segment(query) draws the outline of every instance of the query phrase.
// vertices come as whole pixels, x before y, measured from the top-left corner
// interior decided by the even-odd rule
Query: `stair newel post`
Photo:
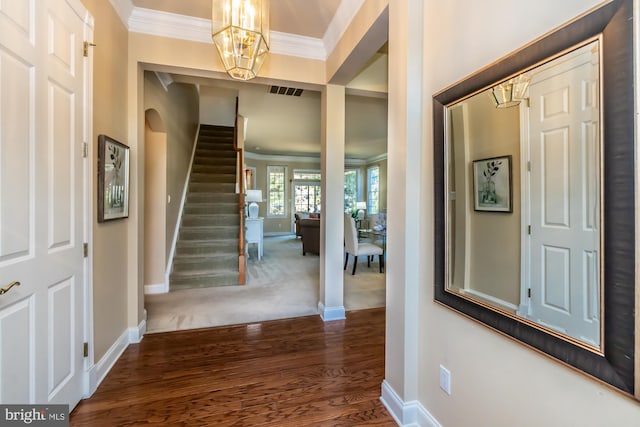
[[[236,101],[234,125],[233,145],[235,150],[238,154],[237,171],[236,171],[238,179],[239,189],[239,221],[240,227],[239,231],[238,252],[239,285],[243,285],[246,284],[246,270],[245,247],[245,239],[244,208],[245,204],[244,195],[244,158],[243,149],[238,146],[238,106],[239,100],[236,96]]]

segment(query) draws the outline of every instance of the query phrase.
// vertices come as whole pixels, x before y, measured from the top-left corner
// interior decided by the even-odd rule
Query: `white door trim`
[[[88,355],[84,359],[83,385],[84,383],[83,398],[89,397],[93,392],[90,387],[90,371],[94,364],[93,299],[93,220],[94,206],[93,194],[95,170],[95,164],[92,160],[94,155],[93,132],[93,49],[89,47],[87,56],[83,57],[84,95],[83,139],[87,147],[87,155],[83,162],[84,200],[83,214],[84,218],[84,232],[83,241],[88,244],[88,250],[84,265],[84,301],[82,301],[84,318],[84,342],[88,344]],[[83,42],[93,43],[95,19],[79,0],[65,0],[84,21],[84,27]]]
[[[520,120],[520,150],[521,214],[521,275],[520,304],[515,314],[526,318],[529,313],[529,303],[528,290],[530,286],[530,254],[529,233],[528,231],[530,223],[530,174],[529,168],[530,154],[530,142],[529,101],[527,97],[526,101],[521,102],[519,106]]]

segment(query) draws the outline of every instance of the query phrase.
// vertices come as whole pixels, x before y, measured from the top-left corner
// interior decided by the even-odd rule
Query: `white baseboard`
[[[116,362],[129,345],[129,331],[125,330],[117,340],[112,345],[103,356],[89,371],[90,383],[90,394],[92,395],[106,376]]]
[[[382,395],[380,399],[399,426],[406,427],[442,427],[440,423],[429,413],[419,401],[404,402],[385,379],[382,384]]]
[[[514,313],[518,310],[518,306],[511,303],[495,297],[491,295],[484,293],[478,291],[473,289],[461,289],[461,292],[470,294],[480,298],[481,299],[491,302],[506,310]]]
[[[159,283],[157,284],[152,284],[144,285],[144,295],[157,294],[169,293],[169,288],[167,283]]]
[[[146,332],[146,315],[145,317],[140,323],[137,327],[133,327],[128,329],[129,335],[129,343],[138,343],[143,339],[144,335]]]
[[[88,394],[83,397],[88,398],[93,394],[117,361],[126,349],[132,343],[139,343],[146,332],[146,310],[145,317],[138,326],[126,329],[107,351],[100,360],[89,369],[88,376]]]
[[[346,318],[345,314],[345,310],[344,306],[329,307],[325,307],[323,303],[319,301],[318,305],[318,309],[321,317],[325,322],[330,321],[338,320],[342,320]]]

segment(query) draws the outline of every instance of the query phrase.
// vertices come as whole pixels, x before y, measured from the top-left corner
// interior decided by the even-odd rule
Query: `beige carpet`
[[[292,236],[264,237],[264,258],[257,261],[257,248],[253,244],[249,249],[249,258],[247,264],[247,284],[243,286],[233,286],[179,290],[165,294],[145,296],[145,307],[147,311],[147,332],[151,333],[245,323],[318,314],[319,256],[312,254],[302,256],[300,240]],[[360,260],[355,276],[351,276],[352,260],[350,256],[349,266],[344,274],[344,303],[346,311],[385,306],[385,274],[379,274],[377,259],[368,269],[365,258]]]

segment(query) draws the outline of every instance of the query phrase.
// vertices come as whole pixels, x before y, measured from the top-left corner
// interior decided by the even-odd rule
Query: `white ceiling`
[[[246,147],[247,151],[259,154],[281,154],[305,156],[318,156],[320,151],[320,93],[306,88],[301,97],[269,94],[269,87],[252,82],[248,83],[172,74],[174,82],[197,84],[203,93],[221,88],[235,88],[238,94],[240,114],[247,118]],[[347,158],[367,160],[386,153],[387,117],[387,63],[386,46],[365,65],[363,70],[347,85],[345,152]],[[360,0],[271,0],[271,31],[326,40],[333,19],[342,2],[356,2]],[[205,19],[211,19],[211,0],[131,0],[134,7],[149,9]],[[290,86],[297,87],[293,82]]]

